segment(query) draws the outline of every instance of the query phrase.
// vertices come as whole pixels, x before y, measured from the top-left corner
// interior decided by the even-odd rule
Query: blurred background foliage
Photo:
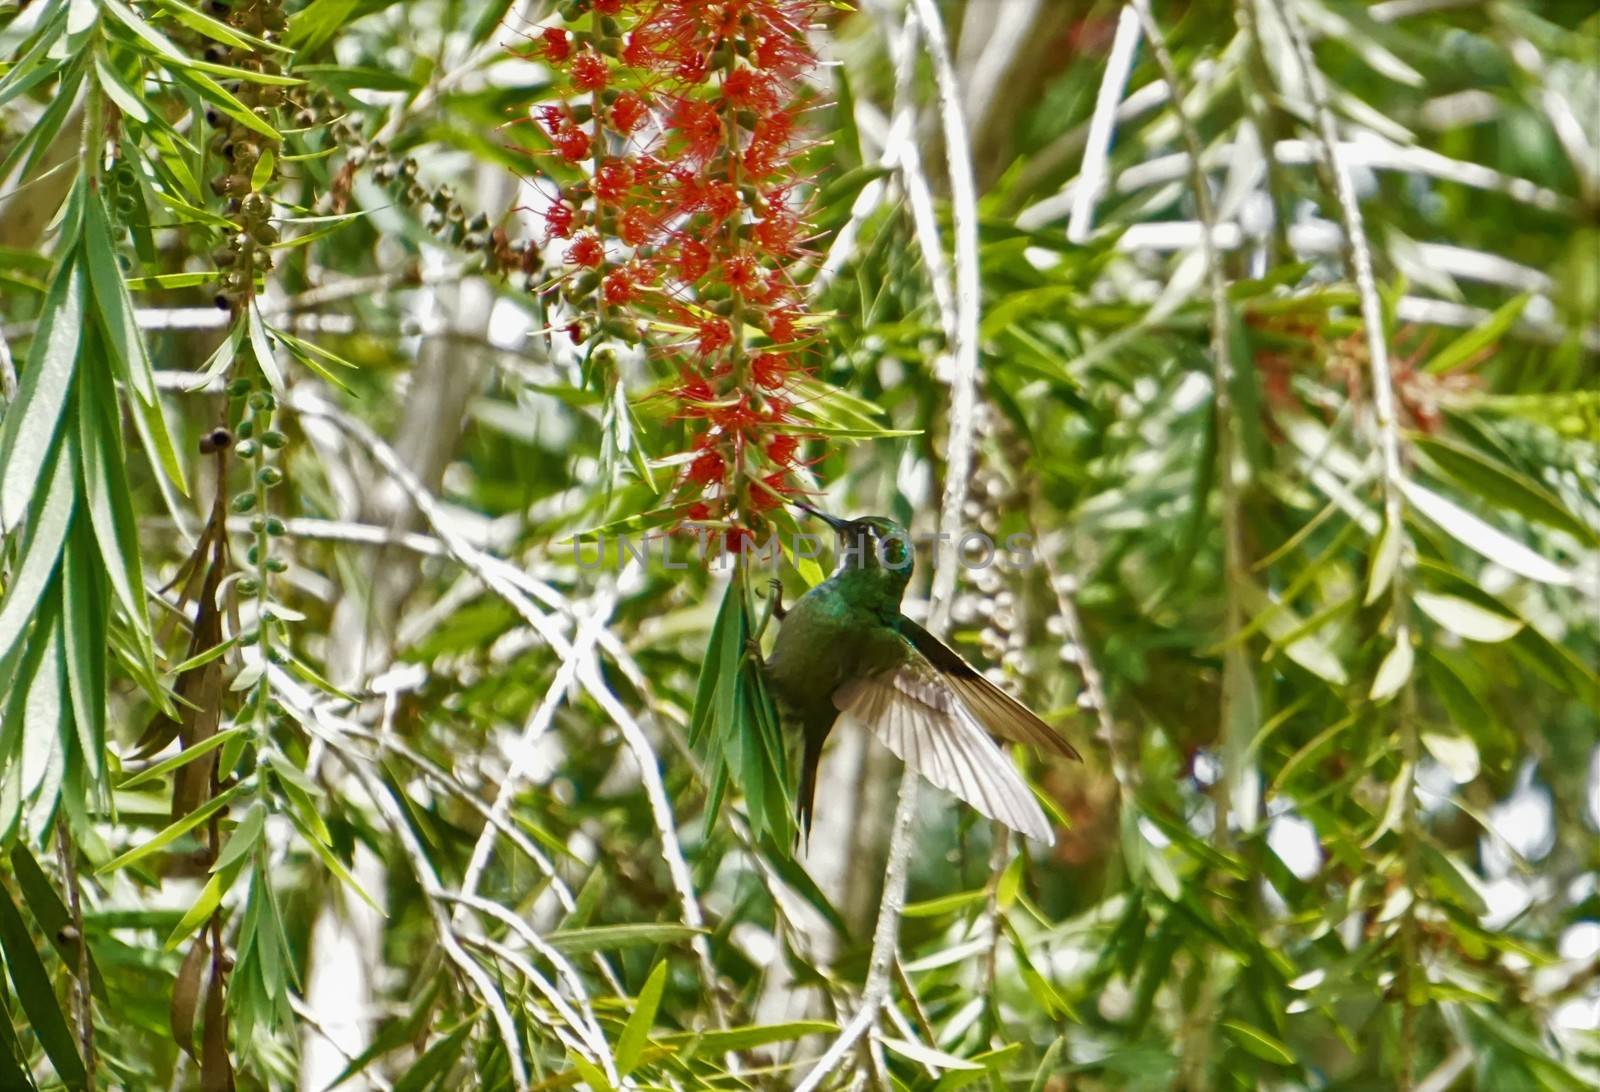
[[[0,7],[0,458],[0,814],[9,848],[0,883],[0,1086],[173,1088],[844,1087],[1075,1089],[1582,1089],[1600,1085],[1600,19],[1591,4],[1425,0],[1116,4],[1053,0],[870,0],[825,10],[807,157],[818,258],[809,293],[829,321],[820,380],[859,399],[861,442],[808,441],[825,507],[937,528],[951,429],[973,428],[978,452],[959,519],[994,536],[1032,535],[1031,565],[962,570],[950,607],[956,643],[1078,742],[1084,766],[1021,757],[1060,823],[1055,848],[1003,843],[968,811],[923,795],[904,905],[880,906],[897,764],[847,731],[826,757],[811,849],[795,854],[753,833],[739,795],[708,825],[701,763],[685,740],[725,570],[577,564],[573,535],[645,509],[679,470],[684,424],[648,397],[667,377],[637,353],[615,358],[625,414],[536,290],[560,272],[562,243],[544,246],[537,136],[524,119],[557,91],[530,44],[554,5],[471,0],[40,0]],[[876,1032],[825,1069],[813,1067],[869,991],[874,928],[888,920],[892,975]],[[981,284],[977,418],[951,419],[963,324],[957,282]],[[950,163],[952,120],[965,121],[975,195]],[[908,609],[920,617],[931,582],[924,564]]]

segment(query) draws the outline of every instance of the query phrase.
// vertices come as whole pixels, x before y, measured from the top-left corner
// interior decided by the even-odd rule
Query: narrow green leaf
[[[1296,1064],[1294,1054],[1282,1041],[1262,1030],[1240,1020],[1224,1020],[1222,1025],[1239,1045],[1256,1057],[1275,1064],[1289,1066]]]
[[[19,1000],[35,1035],[62,1082],[70,1088],[81,1088],[85,1086],[86,1073],[71,1030],[59,1006],[49,977],[18,909],[5,885],[0,884],[0,946]]]
[[[616,1063],[619,1076],[626,1077],[636,1067],[644,1047],[648,1041],[662,997],[667,977],[668,965],[665,960],[656,965],[639,994],[633,1011],[618,1038],[616,1050]]]
[[[1370,691],[1370,699],[1375,702],[1382,702],[1390,698],[1402,688],[1410,677],[1414,662],[1414,652],[1407,629],[1401,627],[1394,644],[1381,662]]]
[[[444,1076],[459,1060],[473,1027],[474,1019],[468,1019],[430,1046],[393,1086],[394,1092],[421,1092],[434,1086],[435,1080]]]
[[[1410,479],[1404,479],[1401,484],[1408,501],[1453,538],[1489,560],[1531,580],[1558,586],[1569,586],[1575,581],[1571,571],[1550,561],[1529,547],[1453,502]]]
[[[10,654],[34,617],[38,605],[56,573],[77,499],[76,482],[72,471],[73,451],[64,439],[50,455],[54,460],[44,467],[47,478],[41,503],[35,513],[24,552],[0,601],[0,661]]]
[[[84,313],[85,281],[83,269],[70,255],[52,281],[14,400],[0,423],[0,530],[16,527],[26,513],[57,444],[53,442],[65,411],[78,357]]]
[[[98,874],[111,872],[140,860],[166,847],[226,807],[249,787],[248,782],[241,782],[227,789],[204,803],[188,815],[172,823],[150,840],[119,855],[96,870]]]
[[[94,59],[94,63],[99,84],[107,96],[123,114],[142,123],[149,123],[150,117],[140,96],[125,84],[117,73],[97,54]]]
[[[277,363],[266,325],[257,307],[253,303],[248,310],[248,337],[257,363],[273,390],[282,392],[284,383],[283,375]]]
[[[1523,622],[1519,619],[1496,612],[1457,596],[1417,592],[1414,596],[1415,603],[1422,612],[1445,629],[1465,639],[1487,643],[1493,643],[1507,640],[1521,630]]]
[[[703,931],[679,924],[662,922],[598,926],[572,930],[558,930],[547,935],[545,939],[556,949],[566,954],[586,954],[596,951],[642,946],[653,946],[685,941]]]
[[[1516,297],[1501,306],[1478,326],[1464,333],[1434,355],[1424,366],[1425,371],[1435,374],[1447,373],[1465,365],[1497,342],[1511,329],[1531,299],[1531,295],[1525,294]]]

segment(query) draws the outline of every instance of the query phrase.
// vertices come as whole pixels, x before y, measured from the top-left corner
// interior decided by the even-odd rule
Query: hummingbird
[[[772,614],[782,622],[765,669],[786,732],[800,732],[804,748],[797,808],[801,828],[809,838],[818,768],[824,744],[840,715],[859,722],[916,773],[958,797],[984,815],[1044,844],[1053,844],[1053,828],[1011,760],[991,736],[1082,760],[1073,745],[901,610],[902,598],[912,576],[913,554],[908,532],[892,519],[876,515],[848,520],[796,505],[836,530],[841,548],[841,567],[785,610],[774,580]]]

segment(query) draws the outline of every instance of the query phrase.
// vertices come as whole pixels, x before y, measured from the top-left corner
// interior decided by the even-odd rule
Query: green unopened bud
[[[283,481],[283,472],[276,467],[270,466],[264,466],[256,473],[256,480],[266,487],[276,486]]]
[[[276,517],[268,517],[265,526],[265,530],[268,535],[275,537],[284,535],[286,532],[286,528],[282,520]]]
[[[239,443],[235,450],[239,458],[248,459],[254,458],[257,452],[257,445],[252,439]]]
[[[253,492],[237,494],[230,503],[230,507],[233,512],[240,514],[248,513],[256,507],[256,497]]]
[[[280,449],[285,446],[286,438],[283,433],[273,430],[269,430],[262,435],[261,442],[265,447],[275,450]]]

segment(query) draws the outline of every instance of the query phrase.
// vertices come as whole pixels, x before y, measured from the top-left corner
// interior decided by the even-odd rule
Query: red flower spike
[[[604,245],[597,236],[591,233],[584,233],[575,239],[565,254],[566,261],[583,267],[592,268],[598,267],[604,259]]]
[[[570,238],[575,216],[575,210],[563,201],[557,201],[546,210],[544,216],[549,238]]]
[[[701,521],[708,520],[711,516],[711,510],[709,505],[703,502],[697,502],[689,507],[686,512],[686,519],[693,521]]]
[[[799,235],[800,225],[796,217],[785,211],[774,211],[756,222],[752,230],[752,237],[766,252],[775,256],[786,257],[791,254]]]
[[[566,31],[560,28],[550,27],[545,29],[541,37],[543,43],[545,56],[550,62],[558,64],[568,59],[571,53],[571,45]]]
[[[641,97],[631,92],[624,92],[613,105],[610,116],[611,124],[616,131],[623,134],[630,134],[642,124],[648,112],[647,104]]]
[[[786,482],[787,473],[782,471],[764,476],[761,480],[765,488],[758,486],[749,489],[749,499],[751,508],[758,512],[768,511],[782,505],[784,496],[793,491],[792,487]]]
[[[619,235],[623,242],[632,247],[640,247],[647,244],[655,232],[654,222],[647,210],[637,205],[631,205],[622,212],[619,228]]]
[[[724,100],[736,109],[751,109],[763,114],[776,109],[778,102],[771,80],[757,71],[746,68],[737,68],[722,80],[722,91]]]
[[[634,297],[634,283],[630,272],[623,267],[610,272],[603,280],[603,298],[608,305],[619,306],[626,304]]]
[[[623,0],[593,0],[593,10],[599,14],[613,16],[619,14],[623,5]]]
[[[692,461],[687,472],[687,481],[702,486],[722,481],[726,468],[726,463],[721,454],[715,451],[706,451]]]
[[[777,344],[787,344],[798,340],[795,324],[797,313],[791,309],[780,309],[772,312],[768,317],[767,332],[772,341]]]
[[[590,156],[592,145],[590,135],[581,129],[575,126],[561,130],[555,137],[556,148],[561,157],[570,162],[582,161]]]
[[[609,77],[609,70],[604,58],[594,52],[585,52],[575,59],[571,67],[571,74],[574,84],[584,91],[597,92],[604,89],[607,85]]]
[[[691,52],[682,56],[673,71],[673,75],[685,84],[695,85],[705,82],[710,70],[709,60],[703,53]]]
[[[752,376],[759,386],[769,389],[777,389],[783,386],[786,374],[793,369],[787,356],[781,353],[763,352],[755,356],[751,363]]]
[[[702,356],[708,356],[731,344],[732,338],[730,325],[722,318],[710,318],[700,323],[698,335],[698,350]]]
[[[722,268],[722,277],[732,291],[744,298],[752,298],[764,291],[764,281],[761,270],[754,259],[747,255],[739,255],[729,259]]]
[[[621,159],[609,159],[602,163],[594,178],[593,189],[597,197],[604,201],[615,203],[622,199],[634,182],[634,173],[629,163]]]
[[[624,65],[637,69],[647,69],[653,66],[655,55],[651,48],[648,35],[640,31],[634,31],[627,36],[622,55]]]
[[[685,238],[680,245],[678,259],[678,278],[684,282],[691,284],[703,277],[709,268],[710,260],[710,253],[707,247],[696,239]]]
[[[730,182],[713,182],[705,187],[700,198],[700,206],[714,222],[719,223],[728,219],[741,208],[741,200],[737,187]]]
[[[786,466],[793,463],[797,455],[800,441],[797,437],[787,434],[782,434],[775,437],[766,447],[766,455],[775,464]]]

